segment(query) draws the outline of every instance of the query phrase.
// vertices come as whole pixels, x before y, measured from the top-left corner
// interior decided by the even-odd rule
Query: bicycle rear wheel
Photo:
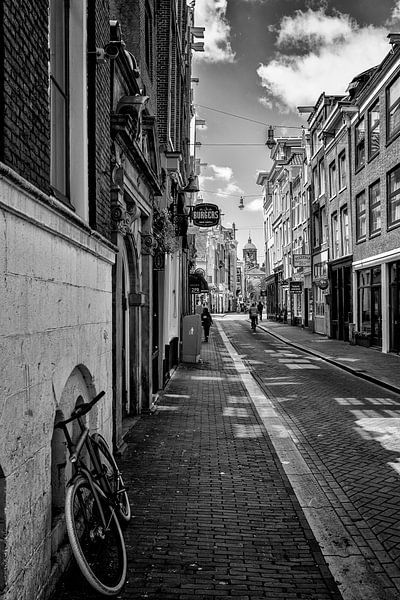
[[[131,516],[131,509],[128,496],[121,473],[105,439],[99,434],[97,433],[90,436],[99,461],[106,476],[113,494],[117,501],[118,516],[123,524],[129,523]]]
[[[66,526],[72,550],[81,572],[89,584],[98,592],[107,596],[114,596],[120,592],[125,582],[127,570],[127,559],[125,545],[120,525],[113,508],[109,503],[100,488],[84,476],[79,476],[67,489],[65,507]],[[104,515],[104,524],[101,515],[101,509]],[[96,494],[92,489],[93,484]]]

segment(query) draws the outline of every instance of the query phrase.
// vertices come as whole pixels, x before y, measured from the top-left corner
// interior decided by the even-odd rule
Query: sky
[[[239,259],[249,236],[258,249],[258,260],[262,264],[264,243],[261,187],[256,182],[258,174],[271,168],[270,152],[265,145],[268,126],[274,126],[275,137],[300,136],[308,121],[296,111],[299,105],[314,106],[321,93],[345,95],[349,83],[357,74],[380,63],[390,50],[387,36],[389,32],[400,32],[400,0],[195,0],[195,27],[205,27],[204,41],[205,52],[193,52],[193,78],[198,78],[200,83],[193,83],[193,97],[197,118],[206,120],[206,125],[197,125],[195,155],[205,166],[201,168],[199,197],[220,207],[224,227],[235,225]],[[244,199],[245,210],[238,209],[241,195]]]

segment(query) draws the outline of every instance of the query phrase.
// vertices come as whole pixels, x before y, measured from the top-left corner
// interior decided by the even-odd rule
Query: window
[[[388,226],[394,225],[400,223],[400,164],[388,174]]]
[[[320,219],[321,217],[321,241],[322,243],[326,243],[328,239],[328,222],[326,210],[325,206],[321,208]]]
[[[369,158],[371,158],[378,154],[380,149],[380,109],[379,98],[368,112],[368,152]]]
[[[339,176],[339,190],[345,189],[346,185],[346,155],[345,151],[342,151],[339,156],[338,158]]]
[[[50,4],[50,20],[49,24],[50,34],[50,94],[51,116],[51,161],[50,182],[55,191],[65,200],[69,195],[68,181],[69,175],[69,152],[68,137],[69,125],[68,121],[69,107],[69,76],[68,69],[69,41],[68,37],[69,19],[68,2],[63,0],[53,0]]]
[[[341,209],[340,216],[340,221],[341,228],[340,226],[341,236],[341,243],[342,255],[350,254],[350,241],[349,220],[348,209],[347,206]]]
[[[400,131],[400,77],[396,77],[398,78],[388,87],[387,92],[387,130],[388,138],[390,139]]]
[[[319,212],[315,212],[313,216],[313,246],[317,248],[320,244],[320,217]]]
[[[336,212],[332,214],[331,221],[331,226],[332,248],[332,254],[334,259],[338,257],[339,255],[339,236],[338,221],[338,217],[337,212]]]
[[[313,177],[314,195],[314,199],[318,198],[319,194],[318,176],[317,167],[314,167],[312,173]]]
[[[370,186],[369,191],[369,229],[370,235],[373,235],[379,233],[381,229],[381,210],[380,187],[380,182],[378,181]]]
[[[336,165],[334,160],[329,166],[329,196],[330,198],[336,195],[337,190],[336,187]]]
[[[356,237],[357,241],[365,240],[366,236],[366,206],[365,191],[364,191],[356,196]]]
[[[325,169],[324,160],[319,161],[318,169],[319,189],[320,196],[321,195],[325,193]]]
[[[363,117],[359,122],[355,128],[355,168],[358,169],[362,167],[365,163],[365,122]]]

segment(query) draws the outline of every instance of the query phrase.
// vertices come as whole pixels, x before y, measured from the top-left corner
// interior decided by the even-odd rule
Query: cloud
[[[228,181],[232,178],[233,174],[233,170],[229,167],[225,167],[219,166],[213,165],[209,165],[209,168],[213,170],[215,175],[215,177]]]
[[[245,202],[245,209],[249,211],[255,212],[262,211],[263,207],[263,200],[260,196],[260,198],[255,199],[248,203]]]
[[[345,94],[348,84],[359,73],[380,63],[389,50],[387,39],[387,30],[382,27],[367,26],[361,27],[348,15],[336,12],[332,15],[328,15],[324,6],[316,10],[296,11],[293,16],[284,16],[276,30],[276,53],[272,60],[258,67],[257,73],[266,92],[266,97],[261,101],[267,105],[272,103],[283,111],[291,110],[295,112],[297,105],[314,104],[322,92],[329,94]],[[398,0],[392,14],[392,21],[400,18],[400,0]]]
[[[232,50],[230,40],[230,26],[226,18],[227,0],[201,0],[196,4],[195,11],[195,20],[196,26],[205,27],[204,40],[204,52],[195,53],[196,60],[212,63],[232,63],[235,59],[235,54]]]
[[[234,178],[232,169],[229,167],[210,164],[206,169],[206,174],[202,173],[199,177],[199,181],[200,187],[205,193],[209,192],[221,197],[222,198],[230,196],[240,196],[244,191],[238,186]]]

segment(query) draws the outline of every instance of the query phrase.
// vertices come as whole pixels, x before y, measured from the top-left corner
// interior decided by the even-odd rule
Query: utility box
[[[200,361],[200,357],[202,333],[201,318],[199,314],[189,315],[183,317],[183,326],[182,349],[182,361],[185,362],[196,363]]]

